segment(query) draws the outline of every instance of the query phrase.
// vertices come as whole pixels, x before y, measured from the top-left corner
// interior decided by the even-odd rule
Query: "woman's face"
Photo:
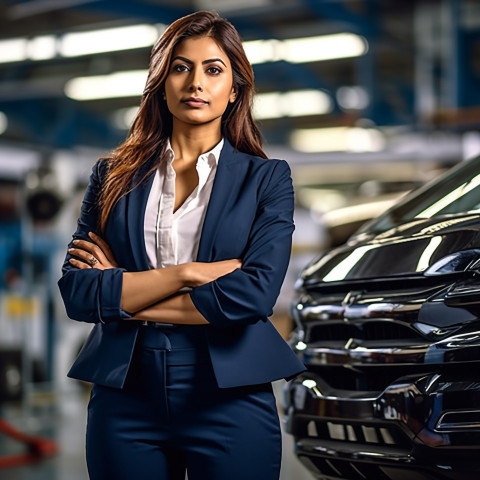
[[[168,108],[173,117],[174,126],[193,126],[209,124],[220,130],[221,118],[229,103],[234,101],[236,96],[233,84],[232,66],[227,55],[211,37],[194,37],[185,40],[177,46],[173,54],[169,72],[165,82],[165,95]]]

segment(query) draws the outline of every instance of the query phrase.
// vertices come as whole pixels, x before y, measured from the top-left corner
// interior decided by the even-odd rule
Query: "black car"
[[[458,165],[440,178],[403,198],[392,208],[351,237],[346,244],[323,254],[304,269],[297,283],[297,297],[292,309],[297,328],[290,343],[309,369],[287,385],[285,391],[286,429],[294,436],[296,453],[304,465],[320,479],[377,480],[471,480],[478,477],[480,470],[480,157]]]

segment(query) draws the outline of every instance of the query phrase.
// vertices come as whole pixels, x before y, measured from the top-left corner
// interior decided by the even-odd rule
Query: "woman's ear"
[[[236,100],[237,96],[237,91],[235,85],[233,88],[232,86],[232,91],[229,100],[229,102],[232,103]]]

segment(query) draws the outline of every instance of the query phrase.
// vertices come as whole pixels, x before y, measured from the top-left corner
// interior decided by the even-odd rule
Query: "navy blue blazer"
[[[264,383],[293,376],[306,369],[268,319],[279,293],[289,261],[293,226],[294,195],[288,164],[282,160],[267,160],[236,151],[226,139],[221,153],[201,236],[197,261],[208,262],[236,258],[242,259],[242,267],[214,281],[193,289],[190,293],[193,303],[210,324],[206,326],[209,351],[218,385],[223,388]],[[59,285],[68,316],[76,320],[94,323],[94,327],[68,375],[74,378],[120,389],[124,384],[132,357],[139,327],[138,322],[122,320],[127,314],[121,310],[120,303],[123,272],[149,270],[144,240],[144,213],[153,178],[152,173],[141,185],[122,198],[110,214],[104,236],[121,268],[103,269],[76,269],[68,263],[70,255],[66,256]],[[76,232],[73,237],[89,240],[88,232],[96,230],[98,213],[97,200],[106,168],[105,161],[100,160],[94,166],[83,202]],[[148,170],[141,170],[137,175],[142,175]]]

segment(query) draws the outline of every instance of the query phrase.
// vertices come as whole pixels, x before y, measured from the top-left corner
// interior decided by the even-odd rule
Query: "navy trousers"
[[[278,480],[281,460],[281,434],[275,400],[270,384],[223,389],[217,387],[209,357],[205,337],[205,326],[191,326],[172,328],[157,328],[148,326],[141,329],[141,335],[125,387],[120,390],[94,384],[88,409],[87,440],[87,464],[91,480],[184,480],[187,471],[189,480]]]

